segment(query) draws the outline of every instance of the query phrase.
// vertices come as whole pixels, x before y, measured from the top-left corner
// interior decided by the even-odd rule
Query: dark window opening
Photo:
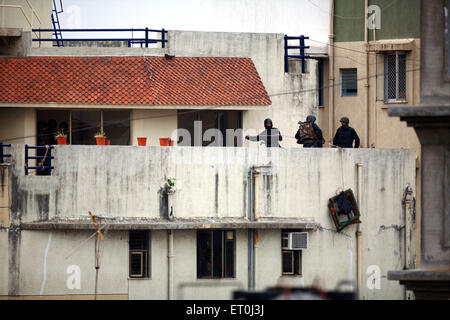
[[[283,250],[282,253],[282,274],[285,275],[302,275],[301,264],[302,254],[302,250]]]
[[[357,70],[356,68],[354,69],[341,69],[341,96],[357,96]]]
[[[148,278],[150,274],[149,269],[149,256],[150,258],[149,249],[149,231],[145,230],[136,230],[130,231],[129,238],[129,274],[130,278]]]
[[[178,128],[187,130],[190,135],[190,141],[183,141],[184,137],[179,136],[177,145],[180,146],[234,146],[242,146],[243,138],[242,130],[235,131],[238,129],[242,129],[242,111],[229,111],[207,110],[198,111],[190,110],[178,110]],[[205,133],[209,129],[217,129],[220,133],[221,138],[216,138],[215,136],[209,137]],[[195,121],[201,121],[201,136],[194,132]],[[231,129],[234,131],[227,131],[227,129]]]
[[[318,106],[323,106],[324,104],[324,100],[323,102],[324,96],[323,98],[324,92],[324,78],[323,80],[324,72],[324,66],[323,59],[318,59]]]
[[[235,232],[228,230],[197,230],[197,278],[234,278],[234,268],[235,236]]]

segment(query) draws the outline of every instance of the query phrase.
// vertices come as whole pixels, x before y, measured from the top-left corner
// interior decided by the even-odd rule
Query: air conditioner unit
[[[298,250],[307,249],[308,245],[308,233],[306,232],[284,232],[282,235],[282,249],[285,250]]]

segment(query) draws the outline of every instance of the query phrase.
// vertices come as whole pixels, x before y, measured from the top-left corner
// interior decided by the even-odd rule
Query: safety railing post
[[[162,30],[161,36],[162,44],[162,48],[165,48],[165,32],[166,32],[164,28]]]
[[[28,146],[29,145],[25,144],[25,175],[28,175]]]
[[[305,73],[305,60],[304,56],[305,50],[305,44],[304,39],[305,39],[303,35],[301,35],[300,38],[300,53],[301,59],[302,73]]]
[[[146,27],[145,30],[145,47],[148,48],[148,27]]]
[[[287,73],[288,73],[289,69],[288,66],[288,42],[287,35],[285,35],[284,38],[284,72]]]

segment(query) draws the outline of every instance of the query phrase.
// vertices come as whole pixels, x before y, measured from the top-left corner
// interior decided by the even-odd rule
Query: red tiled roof
[[[0,103],[28,103],[32,104],[53,102],[63,104],[153,105],[270,105],[271,101],[253,63],[250,58],[190,57],[175,57],[171,59],[153,57],[46,57],[0,58]]]

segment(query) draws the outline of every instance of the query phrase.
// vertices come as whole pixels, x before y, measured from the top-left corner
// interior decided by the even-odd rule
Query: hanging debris
[[[341,192],[335,196],[329,199],[328,207],[331,216],[338,232],[339,232],[347,226],[353,224],[357,223],[361,223],[360,219],[360,214],[358,206],[353,193],[351,189],[346,190]]]

